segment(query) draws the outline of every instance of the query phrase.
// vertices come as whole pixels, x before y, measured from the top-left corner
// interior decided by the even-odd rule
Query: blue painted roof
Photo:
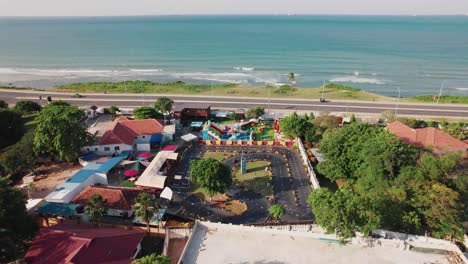
[[[104,162],[92,162],[87,164],[87,165],[77,172],[69,179],[65,182],[72,183],[79,183],[83,182],[93,174],[96,173],[106,173],[116,166],[120,161],[124,159],[124,157],[118,156],[119,157],[115,157],[111,158]]]
[[[78,158],[85,161],[89,161],[97,159],[101,157],[100,155],[94,152],[88,152]]]
[[[37,211],[40,214],[54,216],[72,216],[75,212],[77,206],[76,204],[64,203],[50,202],[46,202],[38,208]]]

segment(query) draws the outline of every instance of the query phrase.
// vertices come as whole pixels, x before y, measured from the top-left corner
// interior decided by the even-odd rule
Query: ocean
[[[397,87],[401,88],[401,96],[411,96],[419,94],[437,94],[443,82],[444,93],[468,96],[468,16],[283,16],[267,15],[261,16],[179,16],[72,18],[0,18],[0,85],[24,86],[39,88],[46,88],[59,84],[96,81],[150,80],[158,82],[181,81],[192,83],[238,83],[248,85],[280,85],[288,83],[288,72],[295,72],[298,87],[320,87],[325,81],[353,86],[384,95],[397,96]]]

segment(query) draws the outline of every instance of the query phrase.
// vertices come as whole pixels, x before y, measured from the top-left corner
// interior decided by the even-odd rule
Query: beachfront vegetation
[[[228,190],[232,183],[231,169],[226,165],[215,159],[211,158],[200,160],[192,160],[190,163],[190,172],[192,180],[200,186],[204,191],[210,195],[210,202],[213,195],[219,193],[224,193]]]
[[[17,142],[21,138],[25,131],[24,122],[21,113],[13,110],[0,108],[0,149],[13,144]]]
[[[407,233],[422,234],[426,232],[438,238],[455,239],[463,239],[462,222],[466,216],[467,200],[466,175],[458,168],[461,158],[457,153],[438,157],[429,152],[417,149],[404,143],[382,128],[365,124],[355,123],[344,127],[326,132],[320,146],[326,160],[317,165],[319,173],[332,180],[339,180],[341,184],[337,190],[323,188],[313,191],[308,200],[311,205],[318,224],[324,227],[329,232],[336,232],[342,238],[352,237],[357,230],[367,235],[372,229],[383,228]]]
[[[265,109],[264,107],[256,106],[258,107],[253,107],[247,110],[246,115],[247,118],[258,118],[263,115],[265,114]]]
[[[102,219],[106,212],[106,201],[101,195],[97,194],[94,194],[89,200],[87,204],[84,209],[84,213],[88,216],[89,216],[91,222],[98,224],[102,221]]]
[[[159,119],[163,119],[164,117],[164,115],[156,110],[155,108],[147,106],[142,106],[135,108],[133,111],[133,115],[135,118],[136,119],[148,119],[152,118]]]
[[[451,103],[468,104],[468,96],[447,95],[442,95],[439,100],[439,103]],[[438,95],[419,95],[417,96],[411,97],[406,100],[417,102],[434,103],[437,103]]]
[[[7,185],[6,180],[1,178],[0,179],[0,260],[1,263],[9,263],[16,260],[19,256],[23,255],[26,248],[26,242],[31,240],[34,236],[38,228],[36,221],[26,212],[26,196],[20,191]]]
[[[391,101],[395,99],[366,92],[362,90],[346,86],[334,84],[327,84],[324,89],[320,88],[299,88],[286,85],[280,87],[268,86],[258,87],[235,84],[203,85],[187,84],[181,81],[168,83],[156,83],[148,81],[128,81],[126,82],[102,82],[82,83],[63,85],[54,87],[53,90],[58,91],[74,93],[81,93],[85,92],[94,93],[143,93],[166,94],[193,94],[211,96],[211,95],[220,96],[238,96],[261,97],[282,97],[306,99],[316,99],[320,98],[323,92],[324,96],[327,100],[334,99],[366,100],[369,101]]]
[[[85,127],[80,124],[84,116],[84,112],[75,106],[46,106],[35,119],[36,123],[34,142],[34,151],[38,154],[47,154],[61,161],[73,162],[77,159],[82,147],[92,142],[92,136],[87,132]]]
[[[24,100],[16,102],[16,103],[13,109],[24,114],[39,112],[42,108],[38,103],[31,101]]]
[[[150,223],[153,216],[158,210],[157,205],[155,200],[150,194],[146,192],[143,192],[139,194],[135,200],[135,204],[133,205],[133,209],[136,217],[137,217],[142,220],[146,224],[148,233],[150,232]],[[159,224],[159,219],[158,221],[158,226]]]
[[[172,110],[172,106],[173,108],[174,101],[167,97],[159,97],[156,102],[154,108],[161,113],[166,114],[170,113]]]

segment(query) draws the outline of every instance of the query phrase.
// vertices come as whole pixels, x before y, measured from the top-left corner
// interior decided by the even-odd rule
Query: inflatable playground
[[[218,125],[210,121],[206,122],[203,127],[202,134],[202,139],[209,141],[213,140],[220,141],[254,141],[263,140],[262,135],[263,130],[265,129],[265,125],[259,125],[260,119],[251,119],[247,121],[243,121],[230,125]],[[273,124],[275,131],[279,132],[279,120],[275,120]]]
[[[207,140],[238,141],[251,141],[255,140],[255,130],[253,127],[249,129],[243,129],[241,123],[234,124],[233,126],[225,125],[216,125],[210,121],[206,122],[202,131],[202,136],[203,140]]]

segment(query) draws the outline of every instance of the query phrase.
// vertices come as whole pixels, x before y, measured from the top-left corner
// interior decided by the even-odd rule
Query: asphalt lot
[[[309,111],[321,111],[338,112],[379,114],[387,110],[396,110],[396,102],[375,102],[345,101],[335,100],[321,104],[318,99],[299,99],[277,98],[255,98],[206,96],[164,95],[173,99],[175,104],[200,103],[208,103],[214,108],[230,108],[234,109],[243,108],[249,108],[255,106],[263,106],[272,110]],[[75,105],[84,107],[94,105],[107,107],[113,105],[120,107],[134,107],[144,105],[153,105],[157,98],[163,95],[145,94],[83,94],[83,98],[73,98],[71,94],[52,92],[43,92],[0,89],[0,99],[12,104],[19,100],[32,100],[40,102],[39,95],[43,98],[42,103],[46,104],[45,98],[51,95],[53,100],[63,100]],[[402,115],[443,117],[452,118],[468,118],[468,105],[429,104],[407,103],[400,102],[398,105],[398,114]]]
[[[313,215],[310,207],[306,202],[311,190],[305,169],[298,153],[288,148],[282,147],[229,146],[205,146],[199,145],[191,148],[186,151],[180,163],[177,174],[188,177],[189,167],[189,161],[195,159],[200,158],[202,154],[208,150],[213,151],[223,151],[243,153],[244,158],[248,161],[268,159],[271,164],[275,202],[284,206],[286,212],[281,221],[290,222],[300,222],[313,220]],[[190,204],[184,206],[185,210],[189,212],[193,216],[200,216],[208,220],[239,224],[255,224],[264,223],[268,216],[268,209],[270,205],[266,198],[252,192],[243,190],[237,187],[233,187],[228,193],[230,196],[243,201],[247,203],[248,209],[242,216],[229,216],[224,212],[214,209],[195,200],[186,193],[187,189],[179,188],[180,201],[188,200]],[[229,157],[223,162],[230,166],[234,166],[234,160],[240,160],[240,155]]]

